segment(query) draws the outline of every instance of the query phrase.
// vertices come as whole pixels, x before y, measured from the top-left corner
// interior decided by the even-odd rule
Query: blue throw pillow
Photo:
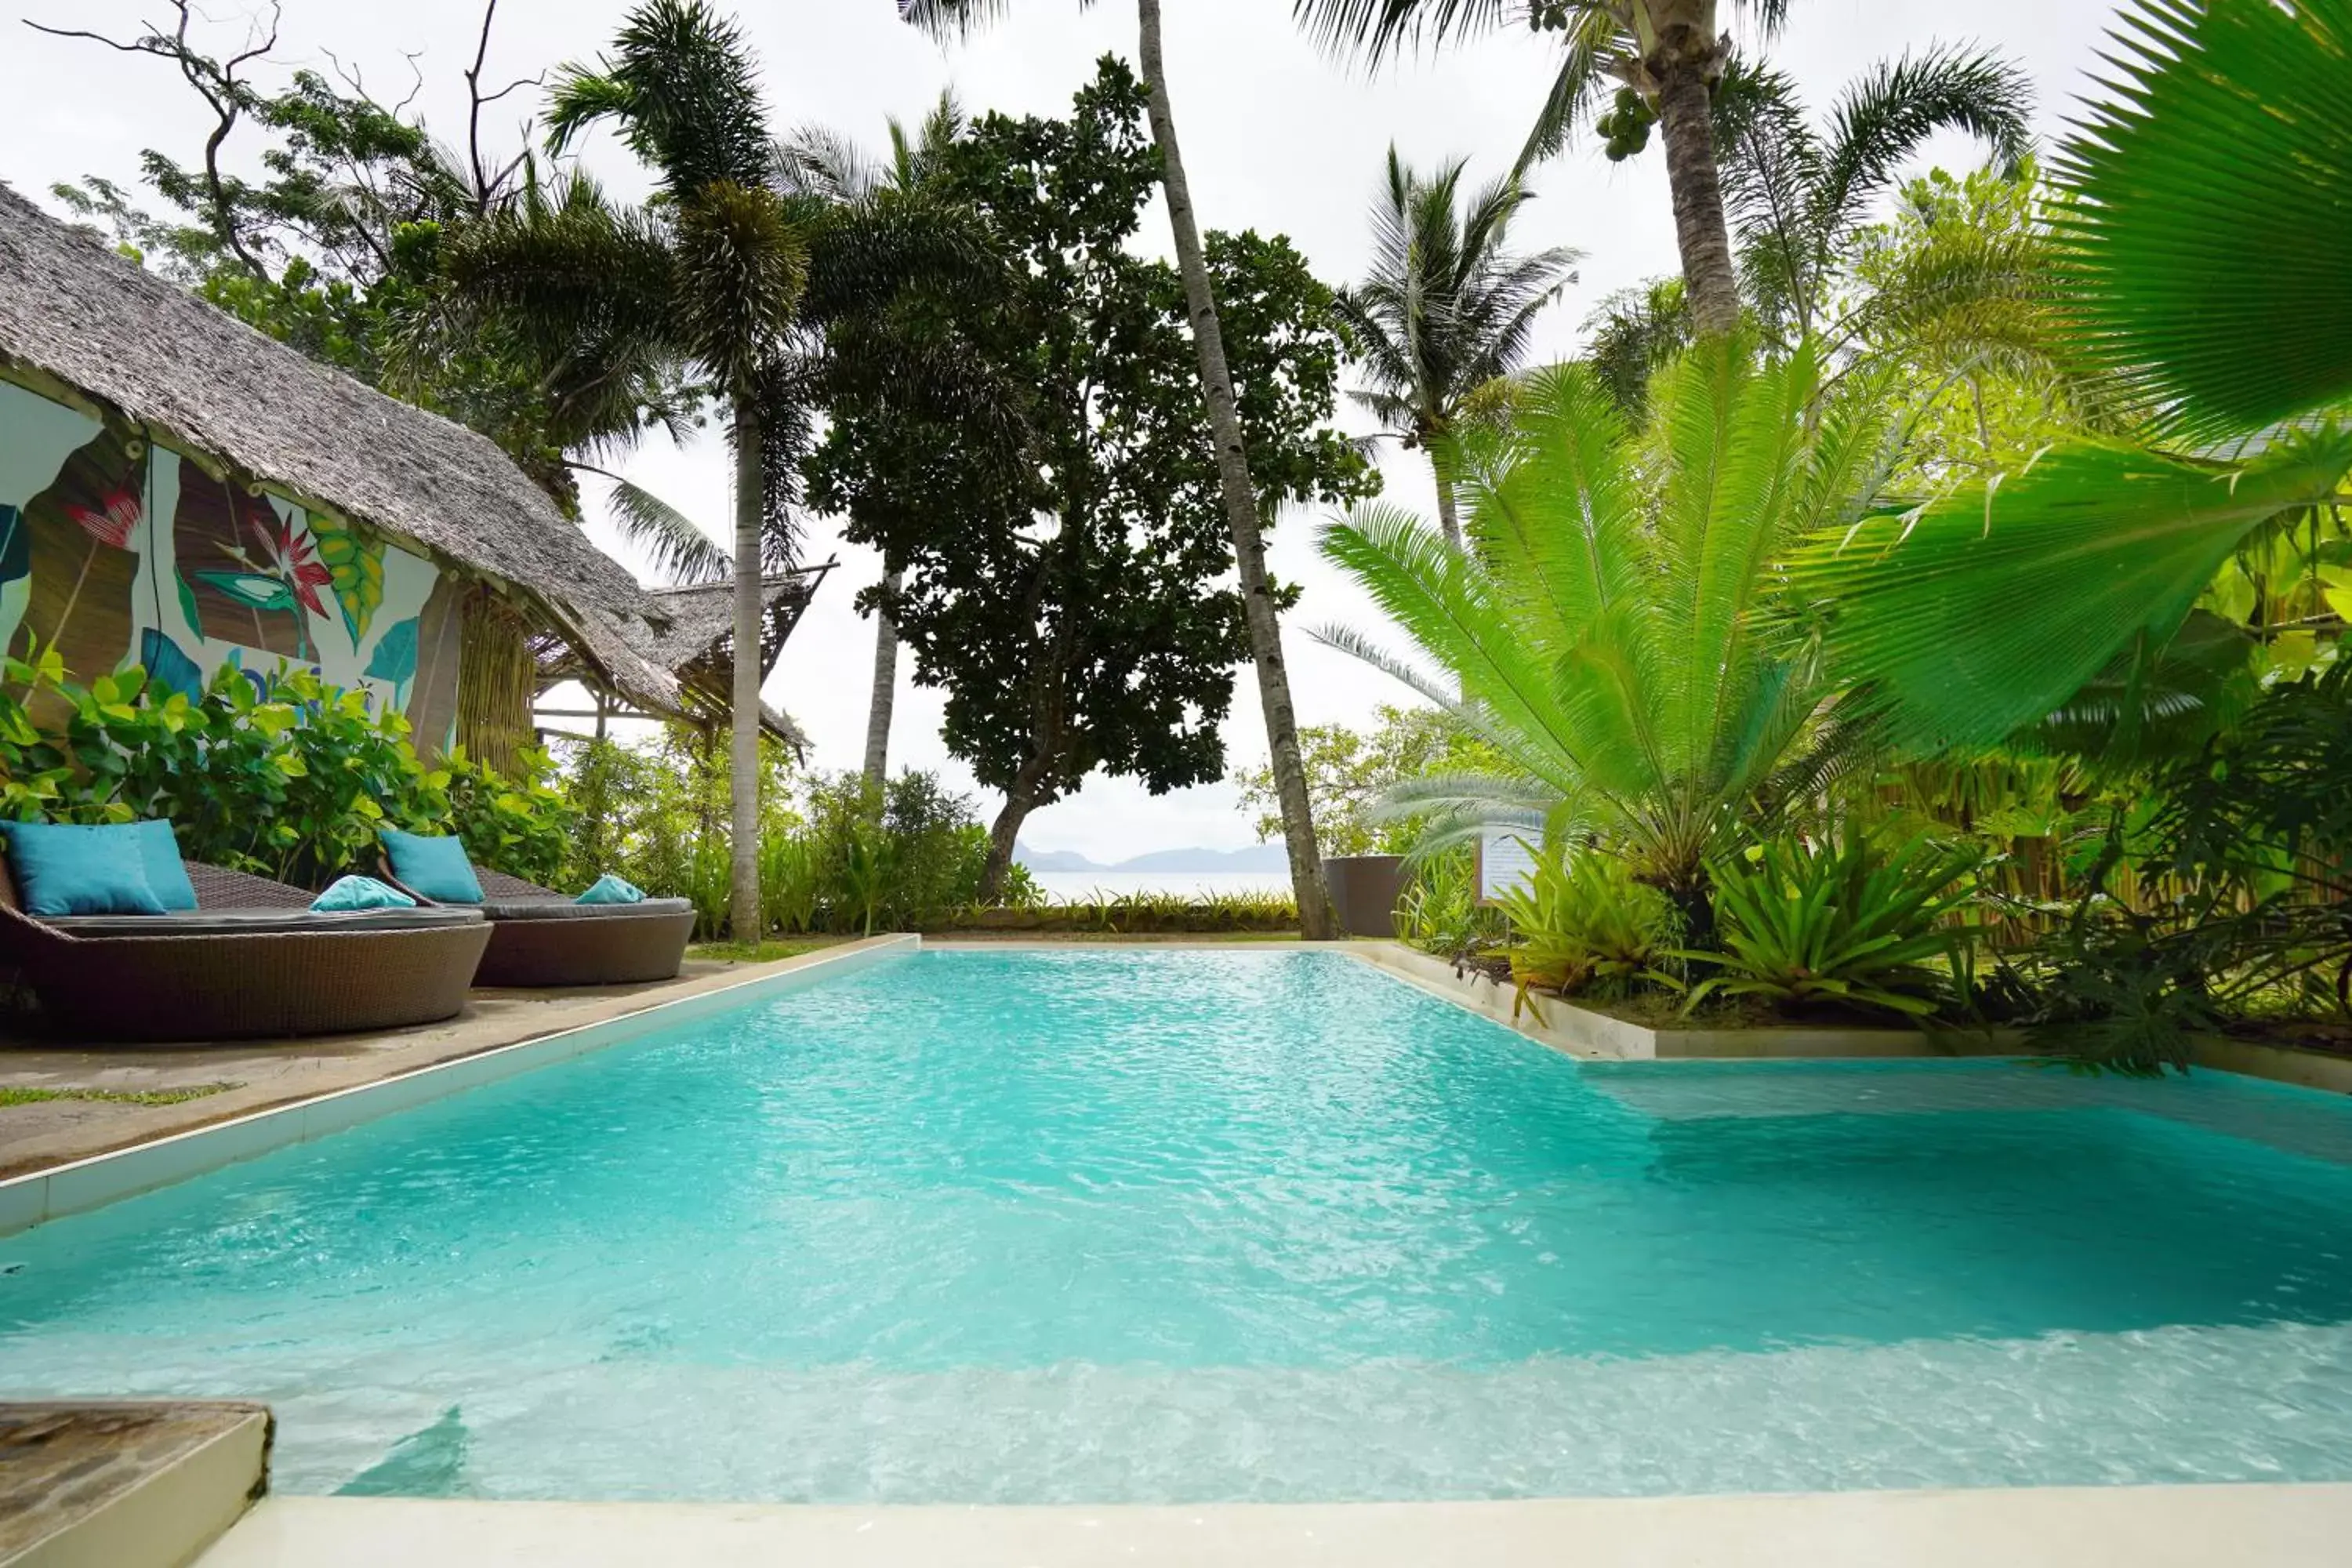
[[[81,826],[16,823],[5,826],[10,869],[23,910],[37,917],[95,914],[165,914],[166,909],[147,879],[145,852],[135,825]]]
[[[416,900],[377,879],[354,875],[339,878],[310,904],[314,911],[330,912],[391,908],[415,908]]]
[[[197,908],[197,897],[184,867],[172,823],[153,818],[129,826],[136,837],[142,852],[146,879],[158,900],[166,910],[191,910]]]
[[[609,872],[600,877],[598,880],[576,898],[575,902],[582,904],[634,904],[644,900],[646,895],[635,885]]]
[[[405,887],[425,899],[439,904],[481,904],[485,896],[460,838],[453,836],[421,836],[386,827],[380,833],[395,878]]]

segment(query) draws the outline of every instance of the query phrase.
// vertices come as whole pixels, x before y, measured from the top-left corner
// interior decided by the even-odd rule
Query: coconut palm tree
[[[849,140],[822,129],[803,130],[783,146],[784,178],[789,187],[824,200],[845,205],[871,202],[884,190],[909,197],[922,191],[969,123],[951,92],[943,90],[936,105],[913,132],[895,115],[887,121],[891,153],[885,163],[871,160]],[[904,572],[887,563],[875,615],[876,643],[862,777],[869,794],[877,799],[887,779],[889,734],[894,715],[898,638],[890,606],[903,588]]]
[[[2339,199],[2352,174],[2340,106],[2352,95],[2352,0],[2307,0],[2293,7],[2145,0],[2120,25],[2116,80],[2058,161],[2061,307],[2074,347],[2153,414],[2137,438],[2062,442],[2022,468],[1824,538],[1798,565],[1798,590],[1822,607],[1829,654],[1889,714],[1895,736],[1923,749],[1988,743],[2053,712],[2119,656],[2147,666],[2177,635],[2193,602],[2250,535],[2297,509],[2342,504],[2352,449],[2341,414],[2352,394],[2352,211]]]
[[[1606,82],[1615,81],[1663,133],[1679,251],[1695,324],[1703,335],[1728,331],[1739,323],[1740,300],[1712,129],[1712,89],[1730,58],[1729,37],[1722,30],[1718,0],[1293,0],[1295,15],[1332,47],[1362,51],[1377,60],[1424,41],[1433,44],[1521,24],[1540,38],[1559,35],[1561,66],[1520,161],[1521,171],[1559,150],[1575,125],[1590,117]],[[1731,0],[1770,36],[1784,20],[1790,0]]]
[[[1318,629],[1318,639],[1393,673],[1507,759],[1505,771],[1410,780],[1390,795],[1391,810],[1434,818],[1438,843],[1494,825],[1599,837],[1681,910],[1690,946],[1703,946],[1713,926],[1706,863],[1814,788],[1853,736],[1832,710],[1813,649],[1774,626],[1775,562],[1811,531],[1848,524],[1874,487],[1885,422],[1868,376],[1850,376],[1827,396],[1812,348],[1764,357],[1743,333],[1704,339],[1658,377],[1656,418],[1636,433],[1593,368],[1575,363],[1534,373],[1517,385],[1507,428],[1473,431],[1462,446],[1466,549],[1396,507],[1374,502],[1325,532],[1324,555],[1364,589],[1412,642],[1418,659],[1399,657],[1351,628]]]
[[[1507,249],[1509,224],[1529,195],[1514,180],[1496,181],[1476,191],[1462,205],[1462,160],[1424,179],[1405,165],[1391,144],[1383,185],[1371,211],[1375,256],[1367,279],[1339,293],[1337,302],[1355,338],[1354,351],[1371,384],[1352,395],[1384,423],[1382,435],[1431,455],[1441,529],[1450,541],[1461,542],[1446,448],[1465,402],[1478,388],[1517,369],[1526,353],[1534,321],[1572,278],[1579,252],[1560,246],[1521,257]]]
[[[1266,567],[1263,520],[1235,400],[1204,250],[1175,129],[1163,53],[1160,0],[1137,0],[1139,68],[1147,87],[1149,121],[1161,157],[1170,225],[1192,332],[1228,524],[1234,542],[1244,610],[1303,936],[1326,941],[1338,934],[1324,881],[1293,702],[1281,643],[1275,586]],[[899,0],[902,17],[935,34],[960,34],[996,18],[1013,0]]]

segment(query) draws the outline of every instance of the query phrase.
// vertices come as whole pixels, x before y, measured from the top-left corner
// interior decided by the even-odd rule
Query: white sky
[[[1390,140],[1417,164],[1467,154],[1475,178],[1497,173],[1516,152],[1548,77],[1549,52],[1518,34],[1391,68],[1376,77],[1322,57],[1291,25],[1288,0],[1181,0],[1167,8],[1167,52],[1180,132],[1203,226],[1287,233],[1328,282],[1352,279],[1369,248],[1365,214]],[[1133,8],[1125,1],[1030,0],[991,34],[943,49],[897,21],[893,0],[770,0],[740,12],[761,58],[776,126],[824,122],[878,146],[888,115],[915,119],[950,84],[969,110],[1059,114],[1105,51],[1133,58]],[[11,106],[0,176],[38,201],[53,182],[95,172],[134,186],[143,147],[194,162],[209,118],[166,63],[34,34],[17,17],[128,36],[171,13],[163,0],[15,0],[0,38],[0,101]],[[2105,0],[1801,0],[1773,54],[1820,108],[1871,62],[1933,40],[1990,44],[2022,62],[2037,80],[2045,141],[2073,111],[2113,10]],[[1612,165],[1588,145],[1543,170],[1516,237],[1523,246],[1570,244],[1587,253],[1579,280],[1546,321],[1538,358],[1571,353],[1591,305],[1613,289],[1675,269],[1670,207],[1659,153]],[[377,96],[395,100],[408,90],[403,54],[422,49],[420,110],[445,139],[462,132],[463,83],[481,15],[479,0],[287,0],[278,67],[358,62]],[[810,730],[819,767],[853,767],[863,752],[872,631],[849,607],[856,591],[879,576],[877,558],[811,519],[809,560],[841,559],[766,689]],[[1238,846],[1253,837],[1228,786],[1215,784],[1155,799],[1130,783],[1096,777],[1076,797],[1031,816],[1023,837],[1038,847],[1073,847],[1106,860],[1177,845]],[[1276,531],[1273,569],[1307,591],[1285,634],[1301,722],[1359,721],[1402,692],[1378,675],[1308,641],[1305,627],[1333,622],[1373,625],[1373,612],[1315,557],[1312,515],[1293,515]],[[486,76],[500,81],[596,52],[617,28],[624,0],[502,0]],[[630,477],[718,531],[728,515],[724,447],[709,437],[688,449],[649,443],[625,465]],[[940,744],[940,697],[913,688],[902,665],[892,763],[940,768],[960,788],[978,788]],[[1262,761],[1265,743],[1253,683],[1245,673],[1225,735],[1233,763]],[[1389,495],[1411,506],[1428,505],[1427,470],[1408,456],[1384,461]],[[210,46],[226,54],[241,36],[248,0],[208,0]],[[607,142],[590,145],[590,166],[623,192],[641,184],[627,154]],[[1957,138],[1922,160],[1968,167],[1978,155]],[[1164,255],[1164,220],[1155,209],[1140,243]],[[488,111],[510,148],[516,115]]]

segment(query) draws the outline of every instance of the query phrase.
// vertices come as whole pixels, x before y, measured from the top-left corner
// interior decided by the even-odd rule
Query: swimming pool
[[[917,1502],[1405,1499],[1948,1485],[2352,1479],[2352,1110],[2339,1099],[2210,1074],[2162,1085],[2088,1080],[2015,1064],[1579,1065],[1338,953],[1156,951],[917,953],[0,1239],[0,1393],[259,1396],[278,1411],[278,1489],[440,1495]]]

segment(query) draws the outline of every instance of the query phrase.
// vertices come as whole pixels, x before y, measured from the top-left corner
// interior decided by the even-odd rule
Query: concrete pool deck
[[[399,1030],[289,1040],[154,1046],[77,1046],[51,1041],[0,1037],[0,1089],[95,1089],[116,1093],[167,1093],[224,1084],[230,1088],[167,1104],[65,1098],[0,1106],[0,1180],[47,1169],[585,1026],[618,1019],[658,1005],[782,973],[889,939],[831,943],[767,963],[689,960],[677,980],[643,984],[545,991],[477,989],[457,1018]]]
[[[828,1507],[283,1498],[266,1500],[198,1560],[197,1568],[625,1568],[676,1563],[710,1568],[1085,1568],[1111,1563],[1141,1568],[1427,1568],[1443,1563],[1515,1568],[2340,1568],[2352,1538],[2352,1484],[2008,1489],[1454,1502],[1160,1507]]]

